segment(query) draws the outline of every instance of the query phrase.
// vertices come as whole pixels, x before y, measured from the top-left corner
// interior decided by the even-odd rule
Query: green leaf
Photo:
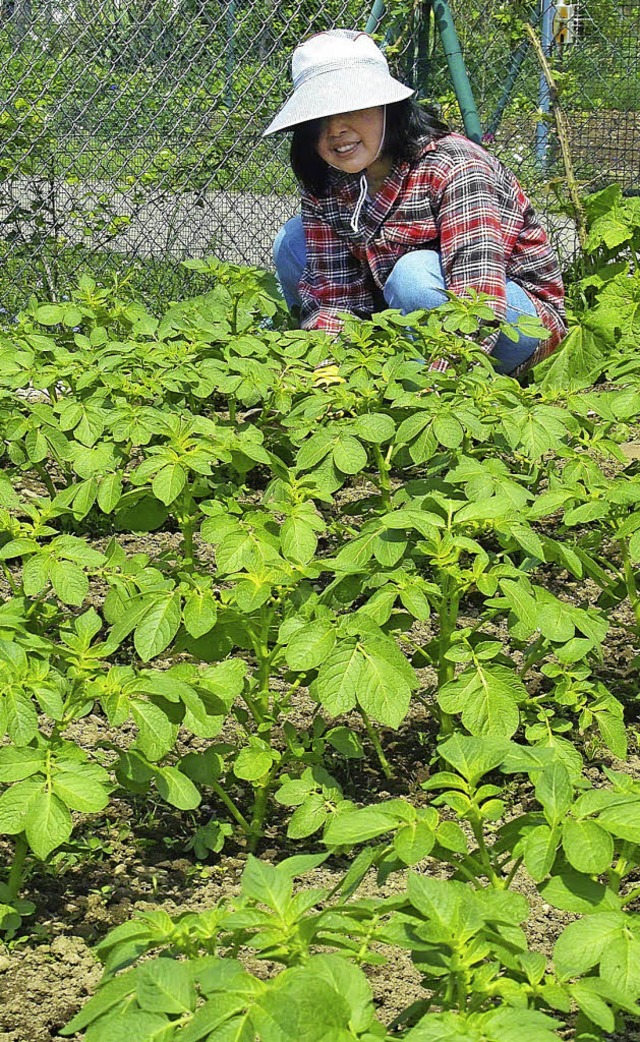
[[[523,685],[515,675],[504,667],[495,666],[491,668],[479,664],[466,670],[457,678],[445,684],[439,691],[438,702],[444,711],[450,713],[462,712],[462,723],[475,736],[503,736],[507,738],[514,734],[519,724],[518,700],[522,700],[527,696]]]
[[[69,809],[89,813],[95,813],[103,809],[109,803],[109,794],[103,782],[109,776],[99,768],[89,765],[78,764],[73,770],[57,770],[53,776],[53,789],[56,794]]]
[[[53,304],[45,304],[40,306],[36,309],[35,316],[36,321],[42,324],[49,326],[55,325],[62,322],[64,318],[64,309],[61,305]]]
[[[160,1012],[179,1015],[194,1010],[196,1005],[196,992],[193,980],[194,971],[188,962],[162,957],[142,964],[137,971],[136,998],[141,1009],[151,1012]]]
[[[0,749],[0,782],[9,783],[25,779],[43,770],[45,761],[45,753],[43,749],[37,748],[17,748],[13,746],[5,746]]]
[[[168,647],[178,631],[181,621],[180,598],[178,592],[174,592],[169,595],[160,595],[149,607],[136,627],[134,634],[134,642],[136,650],[142,660],[146,662],[158,655]]]
[[[525,626],[530,633],[536,632],[538,624],[538,610],[535,600],[525,587],[524,583],[510,580],[500,580],[500,587],[506,598],[511,610],[519,622]]]
[[[28,745],[35,736],[38,729],[38,718],[35,707],[27,694],[19,686],[11,686],[6,691],[4,705],[7,732],[14,743],[18,746]]]
[[[281,914],[284,912],[291,898],[292,890],[292,879],[291,875],[281,870],[275,865],[262,861],[251,854],[248,857],[241,881],[242,893]]]
[[[74,606],[81,606],[87,597],[89,590],[89,580],[83,571],[78,565],[68,561],[62,561],[52,560],[50,567],[50,580],[56,594],[63,603]]]
[[[396,828],[403,820],[392,806],[387,810],[383,804],[378,805],[346,810],[333,815],[329,820],[323,836],[323,842],[330,846],[351,846],[358,843],[366,842]]]
[[[132,1042],[133,1038],[137,1042],[169,1042],[173,1029],[167,1017],[161,1014],[135,1009],[128,1009],[124,1012],[120,1011],[117,1016],[107,1019],[106,1023],[99,1021],[91,1026],[87,1031],[84,1042]]]
[[[344,434],[340,436],[333,449],[333,459],[336,466],[342,473],[351,475],[356,474],[363,470],[366,466],[368,457],[366,451],[360,442],[352,436]]]
[[[611,807],[604,809],[599,816],[599,821],[610,833],[619,838],[635,844],[640,844],[640,799],[636,798],[627,800]]]
[[[285,658],[289,667],[296,671],[304,671],[314,669],[322,665],[331,653],[336,643],[335,630],[330,621],[322,619],[303,626],[294,633],[285,650]]]
[[[605,947],[612,941],[621,936],[625,926],[625,916],[620,912],[602,912],[593,914],[569,924],[557,940],[554,949],[553,957],[556,970],[560,978],[564,980],[583,975],[599,963]]]
[[[631,933],[629,929],[624,929],[604,948],[600,964],[600,974],[603,979],[626,992],[635,999],[640,995],[640,940]]]
[[[271,749],[261,748],[252,744],[240,750],[233,767],[234,773],[237,778],[251,782],[259,781],[271,768],[274,761],[274,754]]]
[[[588,984],[588,980],[570,985],[570,993],[581,1011],[595,1024],[607,1033],[611,1033],[615,1030],[616,1016],[600,996],[596,994]]]
[[[135,972],[129,972],[100,985],[97,991],[83,1006],[70,1022],[60,1029],[59,1033],[66,1036],[77,1033],[102,1016],[123,1000],[135,992],[136,982],[137,977]]]
[[[464,832],[458,823],[453,821],[443,821],[438,826],[435,833],[437,842],[445,849],[457,853],[468,853],[468,844],[466,836]]]
[[[360,759],[364,758],[365,753],[358,735],[354,731],[347,727],[340,726],[333,728],[325,734],[326,741],[341,755],[350,759]]]
[[[376,444],[380,444],[393,438],[395,431],[395,425],[393,420],[390,416],[380,413],[369,413],[358,416],[354,422],[353,427],[357,435],[365,441]]]
[[[246,578],[237,583],[235,590],[235,600],[240,611],[245,614],[252,614],[267,602],[272,593],[272,587],[271,582],[264,579],[262,575],[247,574]]]
[[[217,621],[217,601],[211,592],[193,589],[186,595],[183,606],[182,613],[185,628],[192,637],[198,638],[210,631]]]
[[[586,387],[593,383],[593,375],[598,373],[602,365],[606,360],[609,349],[604,341],[585,325],[577,325],[570,330],[558,351],[545,369],[540,385],[543,391],[552,391],[561,390],[572,391]]]
[[[187,479],[187,474],[183,466],[178,463],[172,463],[164,466],[155,477],[152,483],[152,490],[155,496],[163,503],[168,506],[179,496],[185,486]]]
[[[100,509],[103,513],[108,514],[112,512],[118,504],[122,496],[122,490],[123,486],[122,477],[119,473],[113,473],[105,476],[100,483],[97,496],[97,502]]]
[[[294,812],[289,822],[287,830],[287,837],[294,839],[302,839],[310,836],[323,826],[329,813],[324,797],[319,793],[312,793]]]
[[[401,531],[389,529],[380,533],[375,539],[373,545],[374,555],[377,561],[384,567],[393,567],[401,560],[405,553],[408,541],[406,537]],[[394,601],[398,591],[394,590]]]
[[[165,713],[153,702],[140,699],[131,702],[131,712],[139,731],[136,745],[148,759],[154,762],[160,760],[173,747],[178,728],[170,721]]]
[[[191,780],[179,770],[171,765],[156,770],[155,776],[158,792],[169,804],[181,810],[193,810],[201,803],[201,796],[198,790]]]
[[[57,847],[68,840],[72,831],[72,820],[68,809],[55,793],[45,788],[39,797],[31,802],[25,820],[25,833],[29,845],[38,858],[44,860]]]
[[[462,426],[455,416],[449,413],[438,414],[434,419],[432,429],[439,443],[448,448],[458,448],[462,443],[464,436],[464,431]]]
[[[588,820],[577,821],[569,817],[564,823],[562,837],[562,843],[565,854],[570,864],[578,871],[589,874],[600,874],[610,868],[614,852],[613,840],[607,831],[594,821]]]
[[[537,588],[536,597],[538,604],[537,618],[539,631],[548,639],[559,643],[564,643],[575,636],[575,626],[571,619],[567,605],[546,591]]]
[[[47,555],[38,553],[29,558],[24,564],[22,578],[24,593],[29,597],[35,597],[43,590],[49,581],[49,573],[51,564],[51,560]]]
[[[573,787],[568,770],[563,764],[556,762],[546,765],[538,776],[536,782],[536,797],[543,807],[546,819],[550,826],[555,826],[563,820],[573,801]]]
[[[314,691],[320,703],[333,717],[350,711],[356,704],[362,665],[362,658],[355,638],[338,642],[321,667],[314,685]]]
[[[548,875],[555,861],[558,843],[558,833],[547,825],[540,825],[528,832],[525,838],[523,850],[525,866],[535,882],[540,882]]]
[[[398,667],[397,662],[392,661],[393,657],[380,641],[364,642],[361,651],[361,664],[357,689],[357,701],[371,719],[386,726],[397,729],[405,718],[408,712],[411,699],[411,688],[407,681],[405,670]],[[394,652],[398,646],[393,645]]]
[[[460,775],[471,784],[475,786],[482,776],[503,763],[509,750],[509,743],[505,740],[488,737],[470,737],[459,734],[455,734],[437,747],[438,754],[457,770]]]
[[[255,1032],[249,1021],[249,1014],[242,1015],[250,1000],[247,996],[232,993],[227,995],[218,993],[209,1002],[199,1008],[187,1026],[180,1031],[180,1042],[199,1042],[206,1037],[206,1042],[255,1042]]]
[[[394,838],[394,850],[403,863],[410,867],[429,855],[435,844],[436,836],[432,827],[425,821],[407,822],[399,829]]]
[[[302,446],[298,454],[296,461],[297,468],[302,471],[315,468],[320,461],[324,459],[331,450],[332,446],[332,438],[330,433],[324,430],[320,430],[309,438]]]
[[[255,556],[255,540],[247,531],[241,530],[233,531],[226,535],[217,547],[216,552],[216,564],[218,571],[222,574],[229,574],[251,566]]]
[[[40,779],[27,779],[11,786],[11,787],[0,795],[0,834],[7,835],[15,835],[24,831],[28,815],[33,801],[39,801],[44,791],[44,781]]]
[[[281,546],[284,557],[292,562],[305,564],[313,558],[317,547],[317,536],[309,523],[301,518],[289,517],[281,527]]]
[[[546,902],[561,910],[583,915],[588,915],[596,911],[611,910],[619,906],[619,899],[602,884],[595,881],[586,875],[568,869],[561,873],[553,875],[541,889],[541,895]]]

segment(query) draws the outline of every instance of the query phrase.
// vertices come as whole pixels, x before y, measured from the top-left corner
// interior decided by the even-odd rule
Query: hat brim
[[[321,90],[317,81],[312,79],[301,85],[283,107],[263,133],[263,137],[282,131],[290,130],[302,123],[340,113],[391,104],[408,98],[416,92],[388,75],[380,82],[362,82],[354,86],[352,81],[346,83],[343,78],[335,78],[329,83],[323,84]]]

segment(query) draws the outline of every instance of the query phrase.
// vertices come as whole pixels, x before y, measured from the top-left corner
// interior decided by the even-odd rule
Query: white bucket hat
[[[292,55],[292,74],[294,93],[261,136],[293,128],[300,123],[344,112],[390,104],[409,98],[415,92],[391,76],[386,59],[371,37],[365,33],[348,30],[331,30],[317,34],[297,47]]]

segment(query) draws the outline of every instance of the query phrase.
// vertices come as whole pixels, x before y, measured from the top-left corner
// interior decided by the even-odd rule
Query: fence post
[[[235,61],[234,48],[235,22],[235,0],[228,0],[227,4],[226,15],[227,46],[225,68],[225,105],[230,109],[233,105],[233,78]]]
[[[543,71],[541,71],[539,79],[539,109],[543,116],[536,125],[536,157],[539,167],[546,173],[549,156],[549,128],[548,117],[551,110],[551,93],[549,85]],[[542,50],[546,59],[550,56],[553,42],[553,31],[554,9],[553,0],[540,0],[540,33]]]
[[[466,136],[479,144],[482,140],[482,130],[479,116],[464,62],[461,47],[449,5],[446,0],[433,0],[433,9],[436,25],[440,35],[451,78],[463,120]]]

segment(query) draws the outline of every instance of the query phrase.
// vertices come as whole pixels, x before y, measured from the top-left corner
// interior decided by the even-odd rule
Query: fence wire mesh
[[[372,3],[359,0],[327,0],[321,8],[303,0],[0,0],[0,77],[3,99],[0,115],[0,255],[4,308],[12,312],[29,292],[63,297],[80,269],[105,277],[125,272],[143,297],[169,299],[185,291],[190,277],[178,261],[210,254],[235,262],[270,265],[271,244],[279,225],[296,211],[296,186],[288,165],[288,142],[281,138],[261,140],[261,131],[289,92],[289,58],[294,44],[312,33],[335,26],[365,27]],[[570,142],[577,178],[590,191],[615,180],[628,190],[637,190],[640,161],[640,6],[637,1],[621,6],[610,0],[581,0],[572,5],[555,2],[551,57],[570,129]],[[554,186],[562,183],[562,162],[547,115],[541,124],[541,68],[524,38],[524,23],[540,24],[538,8],[502,0],[452,0],[453,13],[487,145],[516,171],[543,211],[554,210]],[[461,123],[440,40],[429,6],[409,0],[394,0],[378,28],[396,72],[436,103],[455,126]],[[549,217],[553,233],[566,236],[566,226]]]

